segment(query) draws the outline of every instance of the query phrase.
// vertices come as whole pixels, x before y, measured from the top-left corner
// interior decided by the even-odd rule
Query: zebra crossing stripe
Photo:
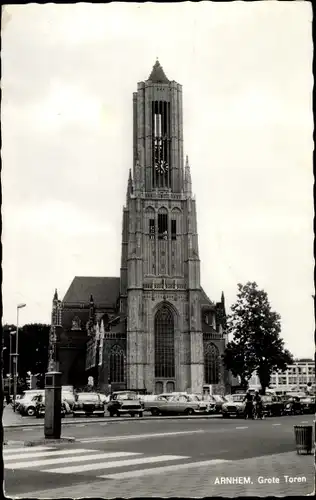
[[[72,462],[82,462],[92,460],[97,460],[109,458],[117,458],[131,456],[139,455],[139,453],[123,452],[112,452],[110,453],[99,453],[87,455],[88,456],[66,457],[56,458],[52,459],[50,458],[42,460],[36,460],[24,462],[14,462],[6,464],[5,468],[20,469],[24,469],[34,467],[40,467],[44,465],[54,465],[67,463]],[[59,469],[57,470],[63,471],[70,468],[69,467]],[[81,452],[85,452],[88,450],[81,450]],[[92,452],[97,450],[91,450]],[[79,465],[79,470],[81,467]]]
[[[31,447],[13,448],[15,447],[5,448],[3,450],[3,456],[5,456],[11,454],[22,453],[26,453],[31,451],[33,452],[37,451],[50,450],[55,448],[44,446],[37,446],[29,448]]]
[[[166,432],[143,434],[130,435],[114,436],[97,437],[89,438],[84,438],[77,440],[81,443],[106,442],[117,441],[125,440],[142,439],[160,438],[176,436],[190,434],[205,433],[206,431],[202,429],[187,431]]]
[[[131,459],[115,461],[99,462],[92,464],[85,464],[77,466],[73,466],[58,468],[42,470],[42,472],[51,473],[67,474],[82,473],[89,471],[122,467],[151,463],[155,463],[164,462],[175,460],[180,460],[190,458],[185,456],[178,456],[167,455],[163,456],[151,457],[146,457]]]
[[[82,453],[94,453],[97,451],[96,450],[74,449],[70,450],[63,450],[47,451],[31,452],[22,456],[19,455],[21,454],[12,454],[5,457],[5,462],[12,460],[23,459],[37,458],[46,457],[52,457],[60,455],[70,455],[74,454],[74,455]]]
[[[187,469],[197,467],[202,467],[216,465],[221,463],[228,462],[227,460],[217,459],[212,460],[186,463],[182,464],[171,465],[160,467],[145,469],[141,469],[105,475],[97,476],[98,479],[109,479],[116,480],[132,478],[141,477],[151,475],[156,475],[162,473],[177,471],[180,469]]]

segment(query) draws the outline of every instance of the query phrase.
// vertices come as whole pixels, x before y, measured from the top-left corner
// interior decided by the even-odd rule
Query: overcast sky
[[[74,276],[119,276],[122,209],[125,199],[128,170],[132,165],[132,93],[137,90],[137,82],[147,79],[158,56],[168,78],[183,84],[184,112],[184,149],[190,160],[193,188],[197,201],[202,286],[213,301],[224,291],[228,310],[236,298],[238,282],[256,281],[267,292],[273,309],[282,315],[282,337],[294,356],[312,357],[314,351],[313,278],[313,198],[312,153],[313,149],[311,5],[306,2],[272,2],[252,2],[157,4],[93,4],[8,6],[3,13],[2,49],[3,99],[2,103],[3,275],[3,322],[16,322],[16,303],[25,302],[28,306],[20,312],[20,322],[50,322],[51,302],[56,287],[62,299]]]

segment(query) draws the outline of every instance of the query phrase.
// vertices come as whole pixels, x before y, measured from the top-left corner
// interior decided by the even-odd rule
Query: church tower
[[[189,159],[184,159],[183,140],[182,85],[169,80],[157,59],[148,80],[138,83],[137,90],[133,95],[133,169],[129,174],[126,203],[123,212],[122,251],[120,285],[120,311],[127,319],[126,344],[126,386],[130,389],[145,389],[150,392],[183,391],[201,392],[204,381],[204,359],[201,305],[205,296],[200,284],[200,266],[197,228],[196,205],[193,195]]]

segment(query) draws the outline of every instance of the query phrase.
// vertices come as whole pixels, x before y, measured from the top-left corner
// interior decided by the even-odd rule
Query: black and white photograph
[[[131,2],[3,5],[2,12],[2,154],[2,338],[1,355],[4,494],[10,498],[171,498],[305,496],[314,494],[315,472],[315,327],[313,161],[313,72],[312,7],[310,1],[272,2]]]

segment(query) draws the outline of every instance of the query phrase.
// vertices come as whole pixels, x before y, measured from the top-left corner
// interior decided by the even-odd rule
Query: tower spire
[[[130,196],[133,192],[133,185],[132,174],[131,169],[129,169],[129,173],[127,189],[126,197],[127,199],[128,200]]]
[[[150,81],[154,83],[169,83],[169,81],[165,74],[163,69],[157,57],[155,64],[148,79]]]
[[[186,195],[191,196],[192,194],[192,183],[188,155],[186,155],[185,173],[184,180],[184,190]]]

